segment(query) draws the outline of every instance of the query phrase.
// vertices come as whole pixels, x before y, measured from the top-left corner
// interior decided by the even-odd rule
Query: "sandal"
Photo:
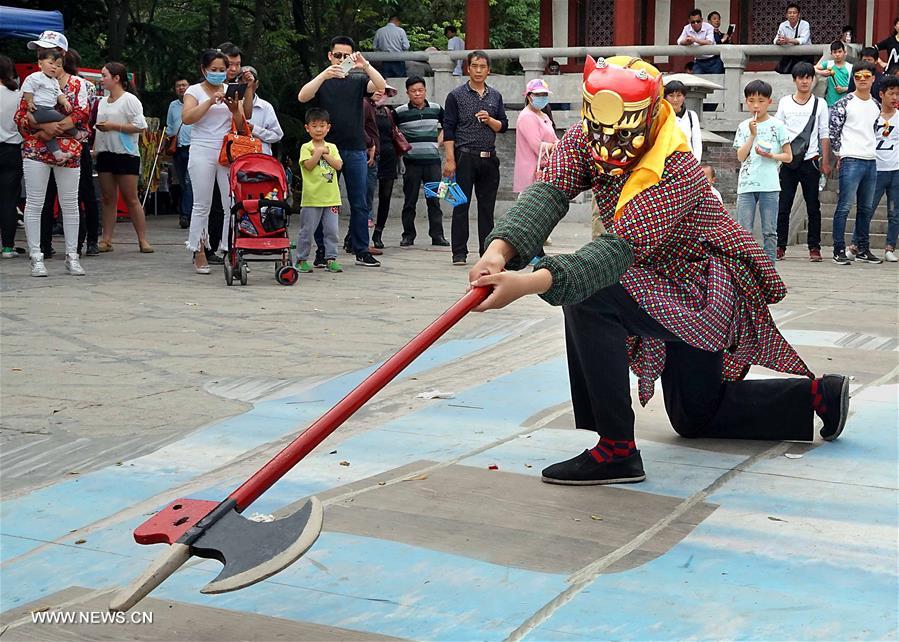
[[[211,272],[210,267],[208,263],[206,265],[198,266],[196,263],[196,257],[198,253],[194,252],[193,257],[193,263],[195,270],[197,274],[210,274]]]
[[[110,252],[114,251],[112,243],[104,240],[100,240],[98,244],[98,251],[101,253]]]
[[[151,244],[146,241],[139,243],[141,253],[154,253],[155,251]]]

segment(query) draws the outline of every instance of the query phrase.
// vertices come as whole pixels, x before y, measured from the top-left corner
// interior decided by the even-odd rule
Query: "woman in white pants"
[[[66,131],[73,127],[88,130],[89,113],[85,80],[71,74],[62,90],[72,107],[72,111],[62,121],[38,125],[31,116],[23,99],[15,116],[15,121],[23,137],[22,149],[24,178],[26,185],[26,204],[24,214],[25,229],[31,263],[31,275],[45,278],[48,274],[40,247],[41,213],[51,172],[55,178],[62,217],[66,248],[65,268],[70,275],[82,277],[85,273],[80,263],[77,249],[79,225],[78,191],[80,174],[81,141],[67,137]],[[45,32],[39,40],[29,43],[29,48],[56,46],[65,52],[68,44],[61,35],[54,32]],[[61,150],[69,153],[70,158],[59,163],[38,135],[42,132],[54,136]],[[48,33],[56,38],[43,38]]]
[[[193,203],[187,247],[194,253],[194,265],[197,273],[209,274],[210,270],[204,249],[209,247],[208,223],[214,185],[218,184],[222,204],[226,211],[219,250],[225,250],[229,239],[230,207],[228,168],[219,164],[218,159],[224,136],[230,131],[233,117],[239,131],[243,131],[245,120],[239,99],[226,99],[224,85],[228,61],[224,53],[219,50],[208,50],[201,55],[201,73],[205,80],[189,87],[183,98],[182,122],[186,125],[191,125],[191,142],[188,169],[193,191]]]

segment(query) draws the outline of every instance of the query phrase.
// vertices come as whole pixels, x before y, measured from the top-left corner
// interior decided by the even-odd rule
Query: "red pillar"
[[[640,44],[639,39],[639,21],[637,13],[637,3],[631,0],[614,0],[614,17],[613,40],[613,45],[631,45]]]
[[[553,7],[552,0],[540,0],[539,35],[539,46],[542,48],[553,47]]]
[[[465,43],[467,49],[485,49],[489,48],[489,7],[488,0],[467,0],[465,32],[466,36]]]

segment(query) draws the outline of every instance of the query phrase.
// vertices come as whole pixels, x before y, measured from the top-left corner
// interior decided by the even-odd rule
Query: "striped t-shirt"
[[[443,108],[436,103],[428,101],[422,109],[416,108],[410,103],[402,105],[396,108],[395,113],[396,124],[413,148],[404,156],[405,162],[430,163],[440,163],[441,159],[439,154],[437,142],[439,129],[442,125],[444,113]]]

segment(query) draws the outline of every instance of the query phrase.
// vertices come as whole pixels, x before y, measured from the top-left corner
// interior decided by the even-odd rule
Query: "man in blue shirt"
[[[175,144],[175,152],[172,158],[174,171],[180,188],[179,217],[180,228],[185,229],[189,228],[193,198],[188,168],[191,125],[182,124],[183,97],[190,84],[186,78],[178,78],[174,86],[177,98],[171,102],[168,108],[166,130],[169,135],[169,149]]]
[[[400,27],[400,19],[396,16],[392,16],[386,25],[376,31],[373,40],[373,48],[377,51],[391,53],[401,53],[410,49],[410,44],[405,30]],[[407,75],[405,61],[401,60],[383,62],[381,68],[382,75],[386,78],[404,77]]]

